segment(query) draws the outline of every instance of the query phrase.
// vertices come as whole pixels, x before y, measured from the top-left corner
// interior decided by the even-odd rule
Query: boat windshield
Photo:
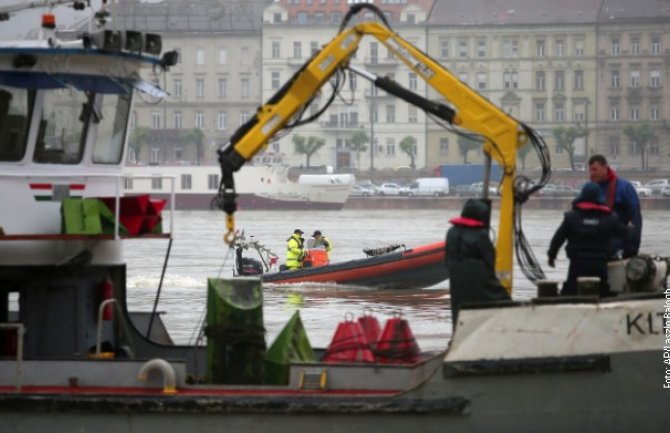
[[[100,109],[94,116],[93,121],[98,123],[97,138],[94,146],[93,162],[101,164],[120,164],[122,157],[127,123],[129,116],[131,99],[131,92],[126,93],[100,95],[103,97]]]
[[[67,164],[78,164],[81,160],[83,153],[86,127],[91,97],[87,96],[87,93],[67,88],[43,90],[43,102],[38,137],[33,160],[38,163]]]
[[[0,85],[0,161],[20,161],[25,155],[28,126],[28,115],[31,109],[31,102],[34,97],[34,92],[26,89],[9,87]]]

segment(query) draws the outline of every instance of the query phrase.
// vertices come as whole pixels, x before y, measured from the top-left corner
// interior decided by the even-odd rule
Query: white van
[[[449,194],[449,182],[448,178],[442,177],[434,177],[430,178],[419,178],[410,185],[407,192],[408,196],[445,196]]]

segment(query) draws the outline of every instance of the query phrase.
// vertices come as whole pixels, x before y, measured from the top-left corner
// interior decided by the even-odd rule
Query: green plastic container
[[[316,358],[312,348],[300,317],[299,310],[296,310],[291,318],[284,327],[268,350],[265,359],[265,380],[267,384],[282,385],[288,384],[289,376],[289,364],[292,362],[315,362]]]
[[[208,279],[207,320],[206,334],[207,338],[207,360],[208,382],[218,384],[262,384],[264,375],[264,358],[266,346],[264,336],[262,290],[261,279],[254,277],[237,277],[233,279]]]

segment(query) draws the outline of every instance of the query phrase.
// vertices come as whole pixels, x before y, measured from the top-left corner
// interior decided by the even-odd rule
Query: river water
[[[419,290],[380,290],[323,285],[268,285],[264,291],[264,316],[267,343],[270,344],[294,311],[299,310],[313,347],[327,347],[340,320],[349,312],[356,318],[369,308],[382,324],[398,310],[407,320],[422,350],[437,350],[445,348],[451,332],[451,322],[448,289],[450,283],[446,281],[433,287]],[[458,215],[459,211],[425,210],[344,210],[336,211],[238,211],[235,225],[284,258],[286,240],[296,228],[301,228],[307,237],[317,228],[333,242],[332,262],[364,257],[363,248],[402,243],[409,248],[441,240],[449,226],[448,219]],[[173,339],[179,344],[193,343],[204,317],[207,289],[207,278],[232,277],[233,255],[222,240],[225,225],[223,213],[216,211],[179,211],[174,214],[174,239],[157,311],[164,311],[163,319]],[[168,240],[133,240],[125,242],[125,254],[128,264],[128,307],[134,311],[152,311]],[[549,279],[565,279],[568,262],[563,252],[559,256],[556,269],[546,267],[546,252],[550,239],[562,219],[562,212],[554,210],[524,210],[524,230]],[[642,252],[670,256],[670,233],[667,222],[667,211],[646,211],[644,215]],[[519,269],[515,269],[513,299],[527,299],[534,296],[535,288],[524,276]],[[169,227],[167,212],[164,228]],[[498,221],[495,214],[491,221]]]

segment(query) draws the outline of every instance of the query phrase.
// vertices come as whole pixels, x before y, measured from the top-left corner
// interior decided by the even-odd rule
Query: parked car
[[[398,184],[394,183],[383,183],[379,188],[378,194],[381,195],[399,196],[401,191],[401,187]]]
[[[477,191],[473,189],[472,185],[467,184],[469,185],[458,185],[451,189],[451,192],[455,195],[461,197],[473,197],[478,195]]]
[[[357,181],[356,185],[367,189],[370,191],[371,195],[376,195],[378,194],[379,186],[373,183],[369,180],[363,180],[358,182]]]
[[[407,195],[412,196],[445,196],[449,194],[449,180],[444,177],[433,177],[429,178],[419,178],[410,184],[407,190]]]
[[[670,185],[670,181],[667,179],[656,179],[650,181],[645,184],[645,187],[651,190],[652,194],[660,194],[662,189],[666,186]]]
[[[546,197],[573,197],[578,196],[579,190],[567,185],[561,184],[548,184],[540,190],[539,194]]]
[[[500,196],[500,185],[494,182],[489,182],[488,192],[489,196]],[[475,192],[475,195],[483,195],[484,182],[476,182],[471,185],[471,189]]]
[[[634,187],[639,197],[650,197],[652,194],[652,190],[641,184],[641,182],[637,181],[630,181],[630,182]]]
[[[670,197],[670,185],[667,185],[663,187],[661,191],[661,195],[664,197]]]
[[[354,185],[350,193],[351,196],[370,196],[375,195],[375,190],[372,189],[368,187],[360,185]]]

